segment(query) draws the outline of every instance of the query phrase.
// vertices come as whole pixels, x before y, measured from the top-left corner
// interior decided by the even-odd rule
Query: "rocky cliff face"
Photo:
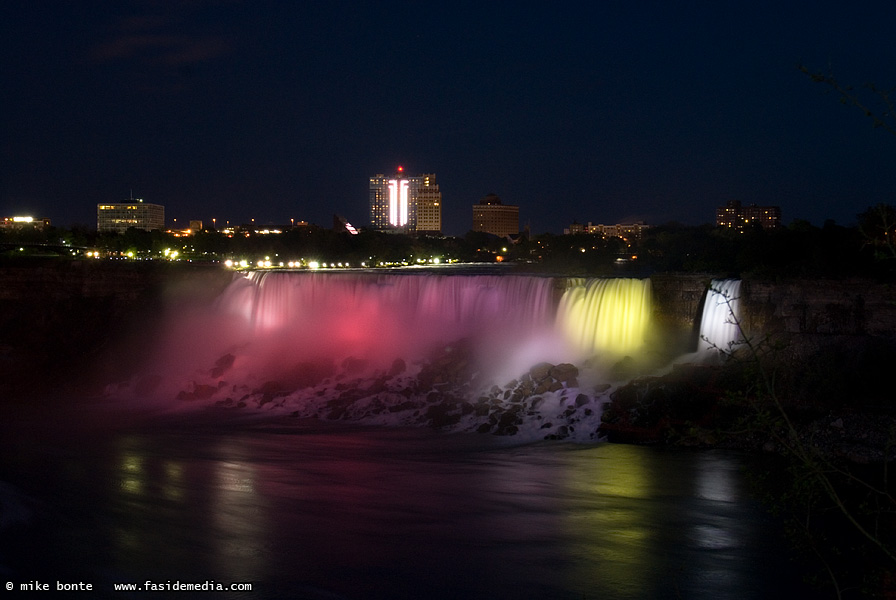
[[[744,284],[744,311],[747,328],[752,331],[781,331],[791,334],[814,335],[869,335],[891,337],[896,336],[896,285],[867,280],[851,279],[834,281],[826,280],[800,280],[777,282],[746,280]]]
[[[828,280],[808,279],[773,281],[745,279],[743,283],[740,300],[743,311],[743,327],[747,332],[757,336],[784,334],[789,336],[866,335],[896,338],[896,284],[863,279]],[[659,327],[674,331],[684,332],[691,331],[696,337],[696,326],[699,322],[706,290],[715,277],[711,275],[676,274],[659,274],[651,277],[654,297],[655,317]]]
[[[702,303],[707,289],[714,277],[706,274],[656,274],[650,277],[657,320],[669,326],[686,329],[692,329],[695,322],[699,323],[699,315],[702,309]]]

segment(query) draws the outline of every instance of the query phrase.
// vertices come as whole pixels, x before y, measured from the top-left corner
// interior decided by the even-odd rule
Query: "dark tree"
[[[896,208],[887,204],[880,203],[857,215],[858,226],[866,241],[874,250],[875,254],[878,258],[896,258]]]
[[[850,85],[841,84],[833,75],[811,70],[807,66],[799,65],[799,70],[808,76],[812,81],[826,85],[839,96],[839,100],[843,104],[856,107],[867,117],[871,119],[874,127],[883,129],[892,135],[896,135],[896,97],[893,89],[883,89],[870,82],[857,89]]]

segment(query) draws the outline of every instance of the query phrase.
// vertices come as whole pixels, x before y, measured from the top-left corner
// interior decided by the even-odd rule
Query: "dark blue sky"
[[[729,200],[781,206],[785,223],[800,218],[820,225],[827,217],[848,225],[867,205],[896,201],[896,136],[872,128],[871,121],[797,70],[801,63],[859,87],[866,82],[896,88],[895,3],[729,2],[456,3],[201,1],[62,2],[6,0],[0,7],[0,216],[25,213],[47,217],[58,225],[94,224],[96,203],[122,201],[130,194],[165,205],[168,220],[287,222],[291,217],[329,226],[334,211],[357,225],[367,225],[367,179],[402,164],[409,173],[435,172],[444,196],[444,232],[461,235],[471,227],[471,206],[490,191],[520,208],[521,221],[535,232],[559,232],[572,221],[606,223],[640,219],[656,225],[672,220],[690,224],[712,222],[715,207]]]

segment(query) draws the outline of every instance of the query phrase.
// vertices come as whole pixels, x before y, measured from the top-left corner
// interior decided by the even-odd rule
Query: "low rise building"
[[[765,229],[774,229],[780,226],[781,216],[780,206],[758,206],[754,204],[743,206],[740,201],[733,200],[728,202],[725,206],[716,208],[716,226],[737,231],[742,231],[758,225]]]
[[[17,230],[26,228],[43,229],[50,226],[50,219],[46,218],[36,218],[29,216],[14,216],[12,217],[4,217],[0,223],[0,228],[12,230]]]
[[[101,232],[111,232],[124,233],[128,228],[132,227],[149,231],[157,229],[164,230],[165,226],[164,206],[156,204],[144,203],[142,199],[133,199],[127,203],[97,204],[97,230]]]
[[[649,228],[650,226],[641,221],[630,223],[623,223],[612,225],[594,224],[590,222],[585,225],[574,222],[570,227],[564,230],[564,234],[568,235],[581,234],[598,234],[605,238],[618,237],[630,242],[639,241],[642,237],[643,231]]]

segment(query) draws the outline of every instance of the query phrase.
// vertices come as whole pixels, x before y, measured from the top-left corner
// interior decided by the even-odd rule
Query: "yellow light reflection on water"
[[[145,474],[143,471],[142,458],[135,454],[126,454],[122,456],[120,487],[128,493],[137,494],[142,492]]]
[[[584,581],[594,580],[595,585],[608,586],[618,591],[625,597],[647,597],[643,569],[649,563],[653,548],[658,543],[657,534],[650,525],[653,521],[650,513],[657,504],[652,501],[657,492],[653,478],[656,468],[649,464],[651,456],[640,447],[591,448],[577,456],[588,460],[575,460],[570,463],[566,479],[567,490],[577,501],[573,504],[579,508],[568,513],[565,525],[572,534],[570,548],[578,578]]]
[[[163,490],[164,494],[169,500],[178,501],[183,500],[184,494],[183,467],[180,462],[168,461],[164,467],[166,477],[165,477]]]

